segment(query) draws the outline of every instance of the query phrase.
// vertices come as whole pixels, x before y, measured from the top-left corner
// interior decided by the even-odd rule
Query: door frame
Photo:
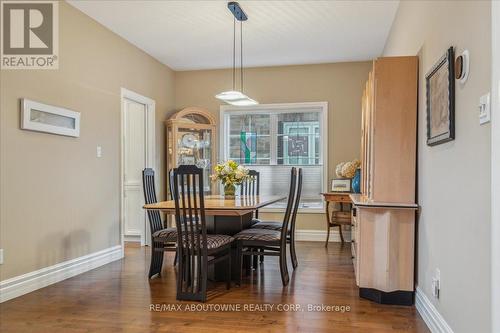
[[[500,279],[500,206],[498,203],[500,199],[500,159],[500,2],[496,1],[491,1],[491,18],[492,34],[491,38],[492,46],[491,109],[491,322],[492,332],[500,333],[500,316],[497,315],[500,313],[500,287],[498,283]]]
[[[141,104],[146,105],[146,167],[155,169],[156,165],[155,152],[156,152],[155,129],[155,101],[152,99],[135,92],[122,87],[120,94],[120,229],[120,240],[122,247],[122,252],[124,249],[124,220],[125,216],[124,205],[124,163],[125,135],[124,98]],[[146,222],[144,228],[144,237],[141,237],[141,246],[150,245],[149,225],[146,218],[146,212],[144,212]],[[155,182],[159,181],[157,176]]]

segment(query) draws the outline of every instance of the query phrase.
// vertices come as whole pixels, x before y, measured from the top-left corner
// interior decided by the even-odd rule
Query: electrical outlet
[[[438,269],[436,269],[435,275],[432,279],[432,294],[435,298],[439,299],[440,293],[440,285],[441,287],[440,278],[440,270]]]
[[[3,249],[0,249],[0,265],[3,264],[4,259],[3,255],[4,251]]]
[[[97,146],[96,151],[96,156],[97,158],[101,158],[102,156],[102,148],[101,146]]]

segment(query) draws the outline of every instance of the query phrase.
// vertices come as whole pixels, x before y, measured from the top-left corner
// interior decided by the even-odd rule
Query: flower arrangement
[[[360,166],[361,165],[359,160],[355,159],[355,160],[348,162],[342,162],[337,165],[335,170],[337,177],[342,178],[353,178],[355,175],[356,171]]]
[[[234,198],[235,192],[235,186],[241,184],[248,178],[248,174],[249,170],[241,165],[232,160],[228,160],[228,161],[215,165],[215,173],[211,177],[212,181],[221,180],[224,187],[224,193],[226,198]]]

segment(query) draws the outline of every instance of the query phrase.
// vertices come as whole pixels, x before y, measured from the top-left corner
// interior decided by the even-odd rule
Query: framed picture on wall
[[[426,92],[427,126],[427,145],[432,146],[453,140],[455,137],[454,111],[455,105],[454,53],[453,47],[450,47],[447,51],[431,69],[426,76]]]

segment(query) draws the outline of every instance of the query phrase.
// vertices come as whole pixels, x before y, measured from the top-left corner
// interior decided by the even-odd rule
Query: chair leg
[[[176,249],[175,253],[174,262],[173,261],[173,266],[176,266],[178,262],[178,252]]]
[[[227,285],[226,287],[228,291],[231,287],[231,272],[232,274],[231,267],[231,249],[229,249],[227,256],[227,265],[226,280]]]
[[[237,285],[240,286],[241,286],[242,274],[242,252],[241,245],[238,241],[237,246],[237,266],[238,270],[237,279]]]
[[[279,262],[282,281],[283,286],[286,286],[289,282],[289,278],[287,266],[286,253],[286,248],[282,248],[280,251]]]
[[[201,275],[201,302],[205,303],[207,299],[207,290],[208,270],[208,265],[205,263],[201,263],[201,268],[199,272],[197,273]]]
[[[184,282],[185,278],[185,259],[182,255],[179,261],[177,280],[176,291],[177,295],[175,299],[180,300],[180,296],[182,292]]]
[[[344,239],[342,231],[342,225],[338,225],[339,229],[340,239],[341,237],[341,242],[344,243]]]
[[[328,224],[327,229],[327,236],[325,244],[325,247],[328,247],[329,240],[330,234],[330,227]]]
[[[251,273],[251,256],[243,256],[243,264],[245,267],[245,276],[249,276]]]
[[[157,246],[158,245],[153,242],[152,246],[151,247],[151,259],[149,272],[148,277],[151,278],[157,274],[160,276],[161,274],[163,259],[164,252],[162,251],[156,251]]]
[[[253,269],[257,269],[258,263],[258,257],[257,255],[253,255],[252,257],[252,261]],[[257,252],[257,250],[260,251],[260,249],[255,249]]]
[[[260,262],[263,263],[264,262],[264,258],[265,256],[264,255],[260,255]],[[264,249],[260,249],[260,252],[264,252]]]
[[[295,238],[293,234],[292,234],[290,238],[290,252],[292,263],[293,269],[296,269],[297,265],[298,267],[298,262],[296,254],[295,243]]]

